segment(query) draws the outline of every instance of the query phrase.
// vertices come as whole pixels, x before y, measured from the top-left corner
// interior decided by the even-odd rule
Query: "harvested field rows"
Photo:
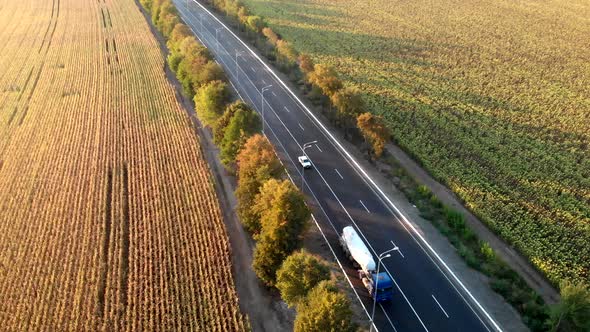
[[[230,247],[208,167],[202,155],[190,121],[179,104],[163,72],[164,60],[144,18],[133,0],[78,1],[74,0],[9,0],[0,4],[0,161],[0,324],[5,330],[195,330],[222,331],[247,329],[247,320],[240,312],[231,272]]]

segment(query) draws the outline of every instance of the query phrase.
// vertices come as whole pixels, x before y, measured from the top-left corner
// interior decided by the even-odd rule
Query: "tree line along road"
[[[280,158],[285,165],[294,183],[300,187],[311,203],[316,223],[343,269],[355,293],[361,302],[369,318],[371,313],[372,302],[357,277],[356,272],[338,245],[338,236],[344,227],[352,225],[361,236],[375,257],[394,246],[399,248],[391,257],[383,260],[382,267],[391,275],[394,282],[394,300],[387,304],[378,305],[375,314],[375,327],[380,331],[501,331],[500,327],[456,276],[381,190],[323,125],[300,101],[268,66],[226,26],[202,5],[195,1],[175,0],[175,4],[182,18],[225,70],[232,85],[241,98],[263,116],[264,133],[275,146]],[[296,157],[306,154],[313,165],[312,169],[302,170]]]

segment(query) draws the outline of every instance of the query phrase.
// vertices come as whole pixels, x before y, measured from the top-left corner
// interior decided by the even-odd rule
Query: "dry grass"
[[[74,0],[11,0],[0,3],[0,155],[0,330],[214,330],[245,330],[248,322],[240,312],[231,272],[230,249],[218,202],[210,179],[211,175],[191,126],[163,72],[164,60],[144,18],[133,0],[80,1]]]

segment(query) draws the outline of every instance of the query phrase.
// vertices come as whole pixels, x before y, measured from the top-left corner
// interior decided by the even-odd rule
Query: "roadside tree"
[[[335,92],[342,88],[342,82],[338,78],[336,73],[333,68],[325,65],[319,64],[314,64],[314,70],[308,74],[308,78],[309,82],[321,89],[324,95],[328,97],[332,96]]]
[[[257,241],[254,257],[253,267],[259,278],[269,286],[274,286],[276,278],[276,272],[280,267],[285,258],[301,244],[301,235],[305,231],[310,214],[309,210],[305,204],[303,196],[289,180],[280,181],[271,179],[265,182],[256,198],[256,203],[253,211],[260,216],[261,233],[254,237]]]
[[[199,88],[194,98],[196,114],[205,126],[212,126],[223,113],[226,104],[229,98],[229,92],[227,88],[227,84],[219,80],[215,80],[205,84]]]
[[[300,251],[292,254],[284,261],[277,273],[277,281],[276,286],[279,290],[281,294],[281,298],[291,307],[296,306],[302,300],[303,300],[310,290],[323,280],[330,280],[330,271],[327,265],[312,255],[304,251]]]
[[[358,116],[357,121],[357,125],[362,134],[365,139],[371,146],[372,151],[375,157],[378,158],[382,155],[386,144],[390,138],[390,134],[389,130],[385,125],[382,118],[367,112]]]
[[[294,325],[294,332],[336,331],[341,332],[352,332],[357,330],[356,326],[352,321],[352,312],[348,298],[343,294],[339,292],[336,286],[332,283],[328,281],[322,281],[308,293],[304,301],[299,304],[297,308],[297,314]]]
[[[236,193],[238,204],[237,212],[246,230],[252,234],[258,234],[260,231],[260,226],[259,219],[253,209],[255,202],[256,195],[258,194],[263,183],[272,178],[278,178],[283,172],[282,166],[276,155],[272,146],[266,137],[256,134],[247,140],[236,158],[238,182]]]
[[[242,103],[233,116],[232,116],[224,130],[223,137],[220,146],[221,151],[220,156],[223,163],[227,166],[229,166],[233,164],[240,149],[248,138],[261,130],[261,124],[260,119],[257,113],[247,105]]]

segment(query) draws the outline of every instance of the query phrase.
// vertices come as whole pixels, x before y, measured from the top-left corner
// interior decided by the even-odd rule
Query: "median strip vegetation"
[[[169,0],[141,0],[144,7],[151,13],[153,23],[167,39],[168,55],[167,62],[181,84],[186,97],[193,99],[197,116],[202,124],[211,130],[214,142],[220,149],[220,158],[229,173],[238,176],[236,195],[238,202],[238,214],[245,228],[257,242],[254,251],[253,268],[259,278],[269,287],[278,287],[290,306],[296,306],[299,312],[295,326],[295,331],[353,331],[357,327],[352,321],[352,313],[348,298],[329,281],[331,277],[327,266],[315,257],[297,250],[301,248],[303,235],[309,226],[310,212],[301,193],[295,185],[285,178],[286,174],[269,140],[260,134],[261,126],[260,117],[251,107],[241,101],[232,102],[224,73],[205,47],[198,43],[188,27],[181,23],[175,8]],[[315,299],[315,295],[308,297],[308,293],[318,293],[323,298]],[[249,19],[252,25],[258,24],[257,19]]]

